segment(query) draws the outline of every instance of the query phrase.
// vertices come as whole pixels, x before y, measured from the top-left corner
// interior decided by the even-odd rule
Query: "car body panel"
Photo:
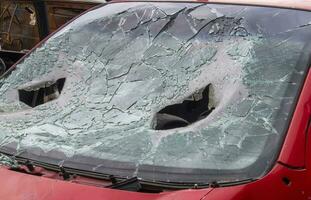
[[[292,119],[292,123],[291,123],[280,155],[278,160],[283,163],[292,167],[297,168],[303,168],[305,165],[306,139],[307,133],[306,133],[311,113],[311,92],[310,94],[311,88],[311,74],[310,69],[307,80],[306,78],[305,86],[302,91],[296,110]]]
[[[208,196],[208,198],[203,199],[210,200],[228,200],[226,199],[235,200],[246,200],[250,199],[254,200],[271,199],[280,199],[297,200],[308,199],[310,196],[310,189],[306,184],[307,170],[295,170],[289,169],[284,166],[277,164],[274,168],[268,175],[261,179],[252,183],[247,184],[243,185],[223,188],[217,188],[212,191]],[[291,181],[289,185],[285,184],[283,180],[285,178]]]
[[[194,199],[198,200],[202,198],[212,190],[211,188],[200,190],[187,190],[154,194],[131,192],[112,189],[91,186],[73,183],[42,177],[35,176],[19,173],[2,168],[0,170],[0,199],[11,200],[42,200],[40,199],[49,200],[83,200],[87,199],[98,200],[118,200],[122,199],[133,200],[181,200]]]

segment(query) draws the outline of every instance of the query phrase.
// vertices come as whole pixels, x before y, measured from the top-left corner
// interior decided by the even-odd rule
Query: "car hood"
[[[1,178],[0,181],[0,199],[13,200],[17,199],[20,200],[60,200],[64,199],[69,200],[82,200],[86,199],[99,200],[117,200],[121,199],[134,200],[179,200],[184,199],[199,200],[206,196],[212,189],[210,188],[198,190],[184,190],[173,192],[165,192],[157,194],[153,194],[132,192],[110,189],[91,186],[74,183],[42,177],[34,176],[20,173],[1,168],[0,173]]]

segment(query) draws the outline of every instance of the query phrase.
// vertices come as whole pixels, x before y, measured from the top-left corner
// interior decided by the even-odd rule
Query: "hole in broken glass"
[[[167,106],[159,111],[155,116],[152,127],[156,130],[165,130],[177,128],[181,127],[185,127],[206,117],[215,109],[214,102],[213,89],[211,83],[209,85],[197,91],[182,101],[183,102]]]
[[[56,81],[46,81],[37,83],[18,90],[19,98],[20,101],[28,105],[28,106],[35,107],[39,105],[43,104],[58,98],[61,93],[65,83],[65,78],[61,78]]]

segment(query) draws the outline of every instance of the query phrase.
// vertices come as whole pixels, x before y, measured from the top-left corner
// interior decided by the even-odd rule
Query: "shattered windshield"
[[[89,12],[62,29],[30,54],[10,75],[0,80],[0,134],[2,151],[40,161],[91,171],[130,177],[135,176],[149,180],[181,182],[208,182],[212,180],[239,180],[261,176],[271,167],[278,153],[286,132],[301,84],[307,71],[308,57],[304,53],[310,40],[311,16],[310,12],[284,9],[193,3],[112,3]]]

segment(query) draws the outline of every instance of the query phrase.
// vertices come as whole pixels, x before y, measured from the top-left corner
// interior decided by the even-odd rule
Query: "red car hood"
[[[173,192],[166,192],[158,194],[141,193],[124,191],[91,186],[79,184],[58,180],[30,175],[11,171],[4,168],[0,168],[0,199],[3,200],[119,200],[123,199],[130,200],[200,200],[209,193],[212,189],[190,190],[185,190]]]

